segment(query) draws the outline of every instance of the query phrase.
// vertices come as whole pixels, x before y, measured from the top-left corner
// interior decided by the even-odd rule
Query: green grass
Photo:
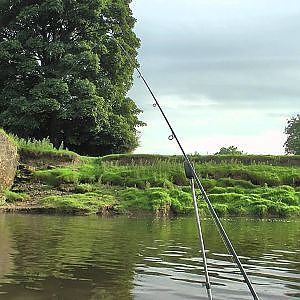
[[[300,167],[295,167],[264,165],[260,164],[246,165],[234,163],[222,163],[218,164],[214,163],[196,163],[195,166],[197,172],[202,179],[209,180],[213,179],[217,180],[225,186],[231,186],[235,185],[252,187],[254,185],[264,185],[271,186],[290,185],[296,187],[300,185]],[[102,182],[114,185],[129,185],[125,181],[130,179],[131,186],[135,184],[142,187],[146,185],[147,181],[152,186],[162,186],[169,183],[180,186],[189,184],[185,176],[182,163],[172,160],[158,160],[142,164],[131,161],[126,164],[114,160],[108,162],[105,158],[102,162],[103,169]],[[207,185],[212,184],[208,181],[206,181]],[[156,182],[158,181],[160,185]]]
[[[245,154],[237,156],[238,155],[201,155],[198,154],[194,155],[190,155],[192,161],[196,163],[211,163],[218,164],[222,163],[251,165],[255,164],[259,164],[281,166],[300,166],[300,155],[253,155]],[[108,161],[116,161],[122,164],[127,164],[133,162],[137,164],[145,164],[163,160],[177,162],[182,162],[182,156],[178,155],[174,155],[170,156],[168,155],[146,154],[114,154],[103,157],[103,160]]]
[[[34,179],[56,188],[66,184],[74,188],[69,189],[73,194],[62,196],[48,197],[42,200],[42,205],[54,207],[63,210],[72,210],[81,209],[90,212],[95,212],[107,205],[113,205],[116,210],[125,212],[129,210],[138,209],[164,214],[170,211],[176,214],[187,214],[193,212],[193,205],[188,181],[185,175],[181,156],[145,155],[111,155],[100,158],[83,157],[62,148],[56,150],[47,138],[41,141],[20,139],[11,135],[7,135],[23,153],[31,153],[32,157],[47,155],[55,157],[62,156],[70,161],[77,157],[76,163],[65,166],[35,171],[33,175]],[[221,216],[254,216],[261,217],[272,216],[279,217],[300,216],[300,156],[259,156],[255,155],[227,156],[206,156],[194,155],[191,160],[195,163],[195,169],[217,212]],[[9,192],[7,202],[23,201],[22,195]],[[207,208],[197,191],[199,198],[199,208],[202,214],[208,214]]]
[[[50,196],[40,200],[40,204],[48,208],[53,208],[64,213],[73,212],[97,213],[101,211],[104,208],[112,206],[115,204],[115,199],[113,196],[104,194],[89,192],[91,193],[77,194],[68,195],[60,196]]]
[[[63,143],[59,148],[55,148],[53,144],[51,143],[49,138],[45,138],[41,140],[31,139],[27,139],[21,138],[15,135],[7,133],[0,127],[0,133],[5,134],[8,138],[18,149],[20,155],[33,157],[37,157],[42,155],[52,157],[60,157],[69,158],[69,160],[74,160],[79,156],[74,152],[64,149]]]
[[[65,183],[74,185],[75,193],[85,193],[94,192],[101,185],[111,190],[118,189],[118,209],[125,211],[133,209],[147,210],[156,213],[164,213],[171,211],[176,214],[187,214],[193,211],[192,199],[190,193],[189,183],[185,176],[182,163],[172,160],[160,159],[142,164],[131,161],[120,163],[116,160],[83,157],[79,164],[61,168],[38,171],[34,173],[35,178],[50,185],[57,186]],[[201,180],[217,212],[221,216],[233,215],[238,216],[255,216],[259,217],[272,216],[277,217],[300,216],[300,202],[299,198],[300,192],[299,184],[300,168],[296,167],[261,165],[249,165],[235,164],[195,163],[198,174],[202,175]],[[199,206],[202,213],[207,214],[206,204],[199,199]]]
[[[17,193],[12,191],[6,190],[4,191],[4,195],[6,203],[13,203],[22,201],[26,199],[27,195],[24,193]]]
[[[34,171],[33,177],[37,180],[53,186],[58,186],[61,184],[80,184],[95,183],[99,181],[103,173],[103,168],[101,164],[101,160],[97,158],[92,158],[82,157],[80,162],[75,165],[71,165],[64,167],[59,167],[51,169],[40,170]]]
[[[129,188],[119,192],[120,202],[120,208],[124,210],[133,209],[138,209],[147,210],[156,213],[168,214],[169,210],[174,213],[181,214],[191,213],[193,210],[193,204],[191,194],[178,189],[154,188],[150,188],[142,190],[135,188]]]
[[[6,133],[1,127],[0,129],[0,134],[2,134],[6,136],[12,144],[13,144],[17,147],[18,145],[16,140],[13,135]]]

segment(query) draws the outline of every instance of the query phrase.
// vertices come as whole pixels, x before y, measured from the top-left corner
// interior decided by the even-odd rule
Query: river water
[[[84,300],[109,299],[136,299],[140,300],[157,299],[207,299],[202,265],[198,249],[197,231],[194,218],[190,217],[170,219],[136,218],[118,217],[113,218],[33,215],[20,215],[0,214],[0,299],[28,300],[53,299]],[[268,300],[300,299],[300,221],[232,219],[222,221],[260,298]],[[211,219],[203,219],[203,229],[214,300],[237,299],[253,299],[226,250]]]

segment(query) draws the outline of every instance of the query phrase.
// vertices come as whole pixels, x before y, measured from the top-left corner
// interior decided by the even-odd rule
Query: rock
[[[6,135],[6,134],[0,131],[0,188],[10,188],[13,184],[19,162],[19,156],[17,151],[17,147],[12,143]]]

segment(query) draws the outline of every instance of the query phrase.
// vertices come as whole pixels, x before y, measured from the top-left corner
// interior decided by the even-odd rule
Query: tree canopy
[[[295,154],[300,155],[300,116],[299,113],[296,117],[292,117],[292,118],[288,120],[287,125],[285,129],[285,133],[287,134],[287,139],[284,145],[285,147],[285,152],[288,154]]]
[[[126,96],[132,84],[134,68],[128,61],[125,55],[108,33],[112,32],[118,41],[136,61],[139,40],[133,31],[135,21],[129,6],[130,0],[33,0],[29,1],[9,0],[1,0],[0,8],[0,127],[21,137],[41,139],[48,136],[53,144],[57,147],[63,142],[66,147],[81,154],[100,155],[111,153],[130,152],[138,146],[138,127],[145,124],[138,119],[140,111],[134,101]]]
[[[214,154],[217,155],[242,155],[243,153],[243,151],[237,150],[239,149],[235,146],[231,146],[227,147],[221,147],[219,151],[216,153]]]

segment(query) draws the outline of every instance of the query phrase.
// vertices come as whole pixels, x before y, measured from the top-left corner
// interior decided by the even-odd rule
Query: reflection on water
[[[4,276],[4,275],[9,273],[12,267],[12,261],[10,258],[10,254],[12,253],[11,240],[9,233],[9,231],[5,222],[5,216],[1,217],[3,218],[0,217],[0,245],[0,278],[1,280]]]
[[[198,243],[194,218],[162,219],[138,219],[121,217],[108,219],[97,217],[69,217],[26,215],[0,215],[0,299],[34,299],[137,299],[141,300],[152,299],[207,299],[206,291],[203,285],[204,277],[198,250]],[[261,299],[295,299],[300,297],[300,221],[267,221],[237,219],[222,221]],[[204,220],[203,227],[214,299],[252,299],[238,271],[233,264],[211,220]]]

